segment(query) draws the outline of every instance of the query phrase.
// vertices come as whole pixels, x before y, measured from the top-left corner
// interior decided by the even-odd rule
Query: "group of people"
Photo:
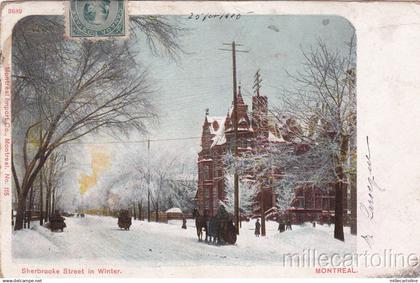
[[[289,220],[285,221],[281,220],[279,222],[278,231],[281,233],[287,230],[292,230],[291,221]]]
[[[285,231],[286,230],[292,230],[291,221],[289,220],[285,221],[283,220],[279,220],[278,232],[279,231],[281,233]],[[261,224],[259,219],[257,219],[257,221],[255,223],[255,236],[258,237],[260,236],[261,232]]]

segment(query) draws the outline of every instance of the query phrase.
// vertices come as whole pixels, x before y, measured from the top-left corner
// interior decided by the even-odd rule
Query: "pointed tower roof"
[[[237,101],[238,105],[245,104],[241,94],[241,87],[240,84],[238,88]]]

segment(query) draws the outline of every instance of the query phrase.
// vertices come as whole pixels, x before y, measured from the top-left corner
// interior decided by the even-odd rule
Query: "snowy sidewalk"
[[[12,249],[13,255],[18,262],[45,262],[85,260],[106,261],[104,260],[122,261],[128,263],[139,263],[143,266],[196,265],[204,264],[221,265],[251,265],[256,262],[262,264],[266,263],[272,265],[281,264],[285,253],[301,253],[305,249],[317,249],[317,252],[329,254],[336,253],[342,254],[354,252],[356,248],[356,237],[351,235],[345,227],[346,243],[333,239],[333,232],[334,226],[329,227],[325,225],[314,228],[308,225],[303,227],[293,225],[293,231],[287,231],[281,234],[277,233],[277,223],[267,222],[267,237],[255,238],[254,233],[254,221],[244,222],[235,246],[219,246],[198,242],[193,220],[188,220],[188,230],[181,229],[181,221],[173,221],[168,224],[152,223],[134,220],[129,231],[120,230],[117,225],[117,219],[109,217],[101,217],[88,215],[84,218],[78,218],[70,217],[66,219],[67,228],[61,233],[53,233],[44,227],[36,226],[32,229],[13,232]]]

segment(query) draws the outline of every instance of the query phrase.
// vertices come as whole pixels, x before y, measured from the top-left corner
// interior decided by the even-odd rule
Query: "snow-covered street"
[[[135,220],[129,231],[120,230],[117,225],[117,219],[109,217],[101,217],[88,215],[84,218],[70,217],[66,219],[67,228],[63,232],[53,233],[43,227],[35,226],[30,230],[24,230],[13,232],[13,240],[12,253],[16,261],[20,263],[47,263],[70,260],[119,261],[127,264],[134,263],[148,266],[209,265],[251,265],[256,262],[263,264],[268,263],[272,265],[281,264],[285,254],[290,253],[301,253],[305,249],[315,249],[320,253],[330,254],[335,253],[341,254],[354,252],[356,248],[356,237],[349,234],[349,229],[345,227],[346,243],[333,239],[333,225],[315,226],[293,226],[293,231],[287,231],[281,234],[277,233],[277,224],[273,222],[267,222],[267,237],[255,238],[254,233],[254,221],[244,222],[235,246],[222,246],[212,245],[202,242],[198,242],[193,220],[188,220],[188,230],[181,229],[181,221],[172,221],[168,224],[158,223],[151,223]]]

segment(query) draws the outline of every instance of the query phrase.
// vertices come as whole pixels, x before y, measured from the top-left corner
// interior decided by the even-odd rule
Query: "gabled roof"
[[[253,131],[252,125],[248,116],[248,114],[247,112],[243,112],[239,114],[238,115],[238,130],[241,131]],[[233,111],[234,107],[233,104],[232,104],[229,109],[227,116],[228,116],[226,120],[228,125],[229,126],[225,129],[228,131],[232,131],[233,129],[232,121],[233,119]],[[248,125],[245,127],[242,125],[240,124],[244,124],[245,123]]]

